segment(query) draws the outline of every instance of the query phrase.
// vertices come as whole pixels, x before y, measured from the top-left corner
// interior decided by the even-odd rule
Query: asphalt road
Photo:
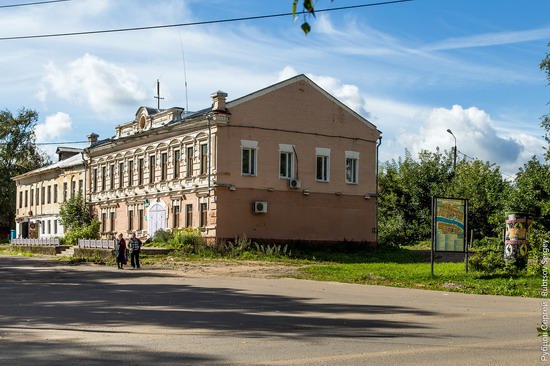
[[[542,341],[535,331],[541,319],[541,299],[486,296],[285,279],[248,278],[221,276],[189,276],[173,271],[154,269],[120,271],[112,267],[83,265],[70,267],[54,260],[19,257],[0,256],[0,365],[332,365],[539,365]]]

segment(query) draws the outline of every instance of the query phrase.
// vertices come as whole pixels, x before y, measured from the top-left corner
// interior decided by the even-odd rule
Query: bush
[[[218,253],[232,257],[241,257],[249,255],[256,255],[271,257],[275,257],[290,256],[292,252],[288,249],[288,245],[283,246],[275,244],[259,244],[250,240],[243,233],[243,237],[236,237],[234,241],[217,246]]]
[[[173,248],[182,250],[189,253],[198,253],[202,252],[206,248],[206,244],[205,240],[197,229],[185,228],[184,229],[174,230],[172,240],[171,238],[169,242],[169,246]]]
[[[162,243],[168,243],[173,237],[173,236],[172,232],[162,229],[160,229],[154,233],[152,240],[153,242]]]
[[[382,218],[379,220],[378,243],[378,248],[397,248],[408,241],[404,232],[403,227],[406,227],[402,216],[398,215],[390,219],[386,219]]]
[[[100,222],[94,218],[90,224],[78,227],[78,226],[68,230],[65,234],[63,241],[64,245],[68,245],[72,246],[77,245],[79,239],[99,239],[100,237],[99,230],[100,226]]]
[[[503,272],[506,268],[511,269],[509,264],[507,264],[503,257],[503,253],[502,240],[498,238],[483,238],[479,240],[475,240],[472,246],[475,250],[475,254],[469,258],[469,263],[472,269],[487,275],[499,272]]]

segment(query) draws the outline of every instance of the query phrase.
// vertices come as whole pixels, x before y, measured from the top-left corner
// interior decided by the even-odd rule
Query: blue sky
[[[454,143],[453,137],[445,131],[450,128],[456,136],[459,151],[472,157],[498,164],[505,173],[513,175],[532,155],[543,155],[543,132],[539,126],[541,116],[549,111],[550,88],[538,65],[550,49],[550,0],[416,0],[411,2],[321,13],[311,20],[312,32],[306,37],[291,17],[119,33],[64,37],[0,41],[0,108],[15,111],[22,107],[38,110],[40,118],[36,131],[39,142],[82,141],[92,131],[104,138],[112,136],[116,125],[132,120],[139,105],[155,106],[156,80],[161,81],[162,108],[188,105],[191,111],[210,106],[210,93],[219,90],[226,91],[232,100],[302,72],[375,124],[383,133],[381,161],[396,159],[407,149],[415,156],[420,149],[450,149]],[[0,9],[0,37],[85,31],[192,22],[290,12],[292,0],[263,1],[181,0],[72,0],[59,3]],[[365,0],[318,0],[317,9],[373,3]],[[0,5],[31,2],[27,0],[2,0]],[[51,154],[57,145],[44,145]]]

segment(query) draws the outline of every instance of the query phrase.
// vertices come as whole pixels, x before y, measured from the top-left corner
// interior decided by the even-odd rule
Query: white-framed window
[[[316,180],[322,182],[328,182],[330,179],[330,149],[326,148],[316,148]]]
[[[200,175],[204,175],[208,173],[208,166],[209,162],[208,153],[208,144],[206,143],[202,143],[204,144],[200,144]]]
[[[345,182],[348,184],[358,184],[358,180],[359,158],[359,153],[354,151],[345,151]]]
[[[181,154],[181,150],[177,149],[176,149],[174,150],[173,151],[173,179],[179,179],[180,175],[180,170]]]
[[[194,164],[194,152],[193,147],[194,146],[190,145],[186,147],[186,177],[192,177],[194,168],[193,166]]]
[[[292,179],[294,176],[294,146],[286,144],[279,144],[279,178],[284,179]]]
[[[257,157],[258,143],[257,141],[241,140],[241,174],[244,176],[257,176]]]

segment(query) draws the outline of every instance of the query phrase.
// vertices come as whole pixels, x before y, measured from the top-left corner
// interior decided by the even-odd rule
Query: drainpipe
[[[382,138],[382,136],[380,136],[377,143],[376,148],[376,211],[375,209],[376,215],[375,213],[376,227],[375,236],[376,244],[378,247],[378,242],[379,220],[379,211],[378,207],[379,203],[379,148],[381,144]]]
[[[208,197],[210,197],[211,187],[211,120],[212,118],[210,114],[207,115],[208,135],[208,143],[207,147],[208,159]]]
[[[84,151],[82,151],[81,154],[83,161],[84,169],[83,188],[82,197],[83,195],[84,203],[88,202],[87,201],[86,197],[87,195],[87,188],[86,190],[87,184],[87,179],[86,179],[88,174],[87,169],[88,169],[87,162],[86,160]]]

